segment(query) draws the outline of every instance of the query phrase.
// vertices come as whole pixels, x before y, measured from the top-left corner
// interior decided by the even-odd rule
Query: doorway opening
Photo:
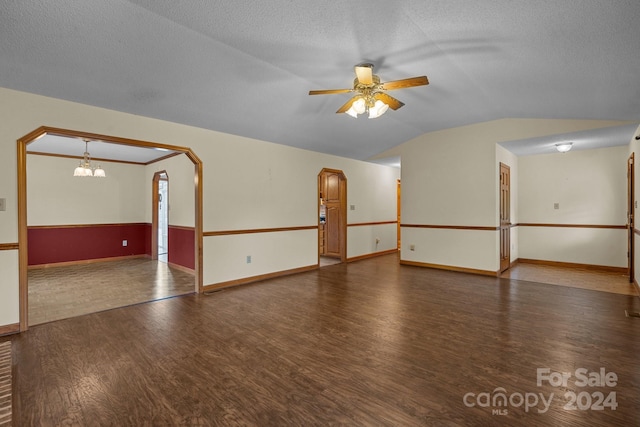
[[[168,179],[161,179],[159,182],[159,191],[158,195],[159,199],[158,208],[158,216],[159,220],[158,227],[158,260],[164,262],[168,261]]]
[[[346,261],[346,208],[347,178],[341,170],[329,169],[325,168],[318,174],[318,228],[319,232],[318,241],[319,265],[322,266]]]
[[[500,185],[499,189],[500,199],[500,223],[499,227],[500,239],[500,257],[499,274],[510,268],[510,238],[511,228],[510,205],[510,167],[504,163],[500,163],[500,167],[499,171],[500,177]]]
[[[169,178],[166,171],[155,172],[153,179],[152,190],[153,197],[152,199],[153,205],[152,210],[153,214],[152,221],[152,259],[156,259],[161,262],[168,263],[169,245],[169,235],[168,231],[169,225]]]
[[[145,148],[172,152],[171,156],[185,154],[193,165],[194,183],[194,242],[193,246],[194,266],[191,275],[194,291],[201,294],[203,289],[202,278],[202,250],[203,246],[202,225],[202,163],[190,148],[133,140],[110,136],[43,126],[17,140],[18,200],[18,246],[19,268],[19,305],[20,331],[26,331],[29,327],[29,267],[27,205],[27,145],[45,136],[81,139],[86,138],[110,145],[112,144]],[[128,246],[127,240],[123,240],[122,246]],[[58,157],[71,157],[66,155]]]

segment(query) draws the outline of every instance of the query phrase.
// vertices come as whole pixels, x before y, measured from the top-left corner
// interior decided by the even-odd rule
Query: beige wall
[[[628,155],[628,147],[609,148],[521,157],[519,161],[519,173],[518,180],[520,192],[519,209],[521,223],[579,225],[609,225],[622,226],[626,224],[626,163]],[[626,230],[590,228],[548,227],[520,227],[519,253],[521,258],[621,267],[627,266]],[[559,209],[554,208],[555,203],[559,203]]]
[[[27,222],[29,226],[124,223],[136,223],[145,222],[145,205],[144,166],[109,162],[101,162],[109,178],[79,178],[72,175],[78,162],[74,159],[37,155],[27,155]]]
[[[7,200],[7,212],[0,212],[0,244],[16,243],[18,239],[17,218],[17,140],[40,126],[49,126],[191,148],[203,163],[203,230],[212,231],[280,227],[313,226],[317,224],[317,176],[322,168],[342,169],[348,180],[348,203],[356,206],[355,210],[348,210],[348,223],[392,221],[396,219],[396,180],[399,174],[397,169],[293,148],[192,127],[0,88],[0,115],[3,125],[0,131],[0,196]],[[317,232],[312,230],[215,237],[205,237],[203,252],[203,279],[205,285],[317,264]],[[0,265],[3,269],[0,284],[0,326],[18,323],[18,265],[17,250],[0,250]],[[360,243],[361,230],[352,233],[349,227],[346,246],[351,257],[373,252],[370,242]],[[370,231],[368,238],[381,237],[380,250],[394,247],[396,236],[388,233],[383,225],[379,231]],[[149,220],[150,194],[142,197],[145,205],[142,210],[145,221]],[[155,168],[151,166],[140,176],[148,181]],[[190,222],[190,214],[179,214],[179,222]],[[177,186],[188,189],[187,178]],[[182,201],[171,201],[173,211]],[[246,264],[246,255],[252,255],[252,264]],[[115,170],[109,174],[108,179],[115,179]]]
[[[496,144],[502,142],[591,129],[619,124],[618,122],[574,120],[502,119],[422,135],[379,156],[401,155],[403,192],[402,224],[443,225],[462,227],[495,227],[499,226],[498,165],[501,161],[511,166],[512,198],[512,223],[527,222],[525,211],[539,209],[524,193],[530,190],[523,187],[522,171],[524,158],[517,158]],[[499,266],[499,237],[497,231],[402,227],[402,260],[495,272]],[[620,230],[614,231],[603,237],[612,249],[607,257],[595,256],[593,250],[571,254],[585,256],[565,257],[554,252],[549,260],[594,263],[617,266],[621,263],[620,254],[625,246],[620,244]],[[613,174],[605,179],[615,187],[612,191],[614,208],[607,208],[606,213],[616,224],[624,224],[620,219],[620,194],[624,194],[626,183],[620,184],[620,172],[610,164],[615,159],[596,156],[600,162],[595,167],[604,174]],[[545,253],[529,250],[538,246],[542,235],[519,228],[512,229],[511,259],[541,256]],[[593,233],[594,247],[603,242],[601,234]],[[583,200],[587,204],[591,203],[600,216],[606,214],[594,204],[600,201]],[[589,167],[581,161],[575,163],[574,168]],[[524,184],[535,183],[536,177],[524,180]],[[409,245],[415,245],[415,251],[409,251]],[[619,148],[616,153],[624,152],[624,148]],[[529,177],[528,167],[523,174]],[[542,245],[552,244],[548,241]]]

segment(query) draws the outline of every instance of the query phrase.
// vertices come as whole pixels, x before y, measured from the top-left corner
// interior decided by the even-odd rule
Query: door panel
[[[327,209],[327,220],[325,226],[325,234],[326,238],[325,255],[329,256],[340,257],[340,211],[338,206],[329,206]]]
[[[326,192],[325,190],[326,197],[326,201],[329,202],[340,203],[340,175],[336,173],[328,173],[326,176]]]

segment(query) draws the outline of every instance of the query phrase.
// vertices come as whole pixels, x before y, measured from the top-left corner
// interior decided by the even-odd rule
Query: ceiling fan
[[[425,85],[429,84],[427,77],[423,76],[381,83],[379,77],[373,73],[374,64],[366,63],[355,66],[355,72],[356,76],[352,89],[318,90],[311,90],[308,95],[334,94],[354,92],[357,94],[352,98],[339,109],[336,113],[345,113],[355,118],[358,114],[369,113],[369,118],[377,118],[386,112],[388,108],[395,110],[399,109],[405,104],[393,97],[385,93],[385,91]]]

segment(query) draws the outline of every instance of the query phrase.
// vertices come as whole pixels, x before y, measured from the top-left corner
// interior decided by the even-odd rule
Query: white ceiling
[[[489,0],[469,1],[435,0],[380,1],[276,0],[265,2],[242,0],[209,1],[141,0],[12,0],[3,2],[0,11],[0,86],[337,155],[365,160],[426,132],[502,118],[594,119],[640,121],[640,2],[636,0],[574,0],[550,1]],[[407,105],[373,120],[334,114],[350,94],[308,96],[308,90],[352,87],[354,64],[371,61],[383,82],[427,74],[431,85],[394,91],[393,95]],[[634,125],[619,129],[580,135],[594,139],[593,144],[627,144],[633,136]],[[529,153],[534,146],[548,147],[551,140],[530,140],[504,144]]]
[[[96,140],[90,140],[86,145],[84,139],[59,136],[57,135],[47,134],[28,144],[27,149],[28,153],[40,153],[53,154],[62,156],[82,158],[86,148],[89,153],[91,158],[95,160],[107,160],[145,164],[152,162],[175,153],[174,151],[160,148],[147,148],[143,147],[119,144]]]

